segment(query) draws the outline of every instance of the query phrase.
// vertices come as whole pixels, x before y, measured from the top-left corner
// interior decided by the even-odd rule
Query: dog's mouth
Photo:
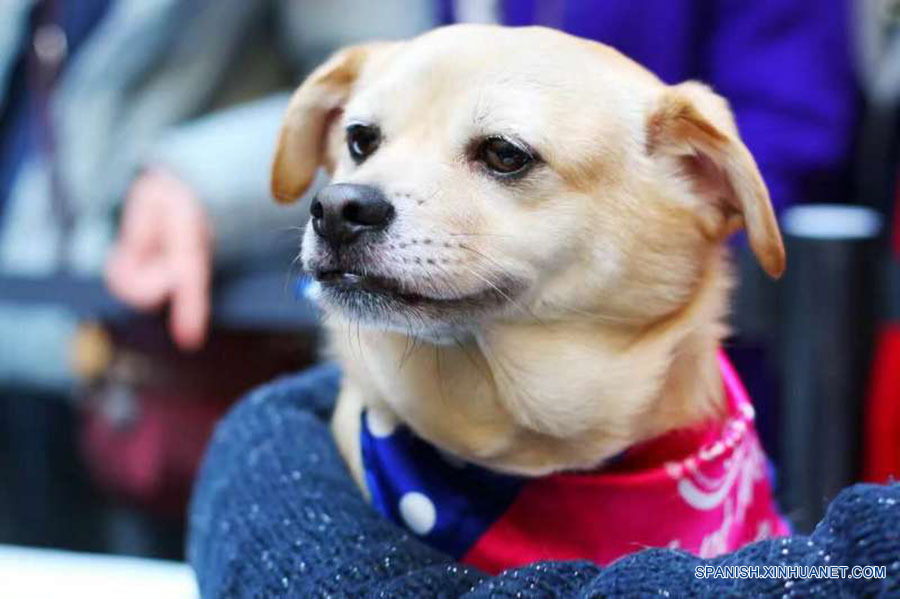
[[[313,273],[325,297],[341,308],[374,320],[389,319],[391,313],[415,312],[417,316],[443,319],[451,317],[455,320],[505,306],[516,291],[516,286],[493,284],[482,290],[467,294],[441,297],[411,290],[399,280],[381,275],[364,274],[350,270],[322,269]]]
[[[416,293],[405,291],[397,280],[381,276],[365,275],[349,271],[339,270],[320,270],[315,273],[316,280],[326,289],[342,292],[361,292],[389,296],[410,304],[415,304],[432,301],[444,301]]]

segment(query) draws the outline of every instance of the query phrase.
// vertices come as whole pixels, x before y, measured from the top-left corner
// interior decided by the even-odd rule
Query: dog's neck
[[[495,322],[478,328],[472,335],[454,341],[414,339],[400,333],[355,328],[352,324],[339,322],[333,337],[352,385],[356,384],[367,402],[389,408],[426,440],[467,460],[497,470],[536,476],[559,470],[592,468],[629,446],[716,415],[723,401],[716,352],[725,330],[723,321],[730,279],[726,268],[711,268],[689,303],[681,311],[644,327],[625,327],[597,321]]]

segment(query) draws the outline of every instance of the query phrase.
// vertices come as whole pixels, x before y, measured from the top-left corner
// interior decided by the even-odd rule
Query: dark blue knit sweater
[[[900,597],[900,486],[857,485],[843,492],[812,535],[764,541],[710,561],[673,550],[644,550],[604,568],[585,562],[549,562],[507,571],[494,578],[459,564],[383,519],[364,501],[344,467],[325,425],[339,385],[339,371],[333,366],[323,366],[261,387],[235,407],[219,426],[207,454],[195,489],[190,518],[189,555],[204,598],[368,598],[413,599],[449,598],[484,599],[680,597],[749,598],[789,598]],[[694,573],[697,565],[885,566],[885,579],[783,579],[698,578]]]

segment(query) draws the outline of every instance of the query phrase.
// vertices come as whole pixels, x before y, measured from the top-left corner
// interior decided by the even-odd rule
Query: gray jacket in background
[[[217,259],[231,259],[267,246],[266,239],[305,221],[304,202],[290,208],[274,206],[268,191],[269,168],[278,126],[290,91],[305,73],[337,47],[366,39],[408,37],[433,25],[432,5],[428,0],[332,0],[112,0],[109,10],[88,39],[68,61],[51,101],[57,169],[75,217],[68,245],[63,249],[50,194],[50,169],[39,156],[30,156],[17,173],[0,221],[0,272],[44,277],[63,270],[98,276],[116,231],[115,215],[132,180],[143,166],[161,166],[174,172],[193,188],[207,208],[214,223]],[[68,383],[67,342],[75,326],[73,317],[60,308],[0,306],[0,381],[55,386]],[[28,39],[28,16],[34,0],[6,0],[0,4],[0,106],[6,96],[10,72]]]

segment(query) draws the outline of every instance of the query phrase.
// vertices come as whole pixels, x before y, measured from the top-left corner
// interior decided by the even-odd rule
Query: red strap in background
[[[870,482],[882,482],[892,479],[900,479],[900,324],[888,324],[881,329],[876,348],[871,386],[865,412],[864,459],[862,478]]]
[[[900,322],[888,320],[878,331],[873,361],[869,392],[864,412],[863,459],[862,479],[871,482],[883,482],[893,479],[900,479]],[[891,242],[894,262],[900,262],[900,173],[898,173],[895,189]],[[890,306],[889,313],[897,314],[899,306]]]

